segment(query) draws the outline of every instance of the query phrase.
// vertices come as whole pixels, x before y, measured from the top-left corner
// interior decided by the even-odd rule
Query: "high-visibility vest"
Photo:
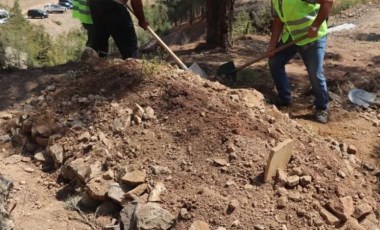
[[[92,18],[90,12],[90,10],[88,4],[88,0],[73,0],[73,5],[72,14],[73,18],[75,18],[79,19],[82,23],[89,24],[93,24]]]
[[[284,30],[281,38],[284,43],[289,39],[289,36],[294,40],[305,35],[315,19],[316,18],[320,8],[320,4],[314,4],[299,0],[272,0],[273,5],[280,19],[284,24]],[[319,39],[327,34],[327,24],[325,20],[320,26],[318,32],[318,36],[313,38],[308,38],[302,41],[297,43],[297,45],[304,45]]]

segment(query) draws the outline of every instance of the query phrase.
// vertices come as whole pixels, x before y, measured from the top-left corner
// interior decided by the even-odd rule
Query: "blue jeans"
[[[323,110],[328,109],[328,103],[329,101],[326,81],[324,76],[323,63],[326,46],[326,36],[325,36],[314,42],[301,46],[294,45],[276,54],[269,59],[269,66],[272,77],[275,83],[278,95],[281,99],[287,102],[291,102],[291,89],[285,69],[285,65],[294,57],[297,52],[300,53],[307,70],[313,93],[315,97],[314,105],[319,109]],[[280,41],[279,46],[283,45]]]

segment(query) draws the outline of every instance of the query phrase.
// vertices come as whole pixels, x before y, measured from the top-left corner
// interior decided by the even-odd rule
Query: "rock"
[[[114,172],[110,169],[108,170],[107,171],[103,173],[103,179],[108,180],[113,180],[114,178]]]
[[[300,180],[299,176],[295,175],[287,177],[287,183],[286,181],[287,186],[292,187],[294,187],[298,185],[300,181]]]
[[[229,166],[229,162],[228,164],[227,160],[218,158],[214,159],[213,161],[216,166]]]
[[[24,167],[24,171],[30,173],[34,172],[35,170],[29,167]]]
[[[323,208],[321,208],[320,212],[319,212],[322,217],[328,225],[330,225],[337,226],[340,222],[340,220],[335,216],[331,213],[325,209]]]
[[[139,104],[135,103],[135,106],[133,110],[133,115],[138,117],[142,118],[144,114],[144,110]]]
[[[86,177],[88,170],[88,164],[83,158],[79,158],[77,159],[67,163],[62,167],[61,174],[63,178],[73,180],[76,176],[82,183],[86,183]]]
[[[372,210],[373,209],[371,205],[365,202],[361,202],[355,206],[353,216],[354,217],[357,219],[360,219],[364,217],[369,214]]]
[[[142,117],[145,120],[151,120],[155,118],[155,111],[149,106],[148,105],[145,109],[145,111]]]
[[[265,230],[265,227],[262,225],[260,224],[256,224],[253,226],[255,230]]]
[[[206,222],[202,221],[196,221],[194,222],[193,222],[189,229],[190,230],[210,230],[210,228],[208,224]]]
[[[89,64],[92,63],[99,58],[98,53],[93,49],[89,47],[86,47],[82,53],[80,59],[81,61]]]
[[[219,227],[215,230],[227,230],[227,229],[223,227]]]
[[[303,176],[300,178],[300,182],[301,186],[305,186],[309,185],[312,181],[312,177],[310,176]]]
[[[347,176],[346,173],[341,170],[338,170],[337,175],[341,178],[343,179]]]
[[[85,178],[85,182],[87,182],[96,177],[100,175],[102,170],[102,163],[100,161],[96,161],[96,162],[90,165],[87,170]]]
[[[154,187],[152,191],[150,193],[148,198],[148,202],[159,202],[161,201],[160,194],[165,191],[167,191],[165,186],[164,183],[160,182],[157,182]]]
[[[137,202],[132,201],[132,202],[127,203],[127,205],[122,209],[120,213],[121,225],[122,225],[124,230],[135,230],[136,228],[135,211],[137,206]]]
[[[353,145],[349,145],[347,149],[347,153],[349,154],[353,154],[353,155],[357,153],[357,148]]]
[[[0,175],[0,229],[5,230],[9,230],[14,229],[14,224],[12,220],[10,219],[10,215],[6,209],[5,207],[7,202],[7,199],[11,189],[13,188],[13,184],[11,181],[4,177]]]
[[[37,125],[33,125],[31,130],[32,134],[32,136],[34,136],[38,134],[42,136],[43,137],[47,137],[47,138],[53,134],[51,127],[46,124],[41,124]]]
[[[365,219],[364,220],[360,222],[361,226],[364,226],[362,227],[366,230],[379,230],[379,226],[378,223],[375,223],[367,218]]]
[[[353,200],[351,196],[348,196],[340,198],[337,200],[333,200],[328,202],[327,204],[327,208],[336,216],[342,221],[344,222],[348,220],[348,219],[354,212],[354,205]]]
[[[150,167],[152,168],[154,174],[157,175],[163,175],[172,174],[172,170],[171,170],[167,167],[156,165]]]
[[[109,190],[109,185],[107,181],[101,180],[92,180],[85,186],[87,187],[87,191],[91,198],[96,199],[94,200],[105,201],[106,199],[106,195]]]
[[[99,207],[100,203],[100,202],[92,198],[86,193],[84,193],[81,197],[79,201],[78,202],[78,206],[83,210],[90,210],[95,211],[98,205]]]
[[[1,144],[11,141],[11,136],[8,134],[0,136],[0,144]]]
[[[303,175],[303,171],[302,167],[295,167],[297,168],[293,168],[292,171],[292,175],[296,175],[300,177]]]
[[[40,151],[33,155],[34,160],[35,160],[42,163],[47,163],[53,161],[53,159],[44,151]]]
[[[120,206],[114,202],[110,200],[107,200],[103,202],[96,208],[96,212],[95,212],[97,216],[114,216],[118,215],[121,210]]]
[[[10,155],[12,156],[6,157],[3,161],[3,162],[5,165],[12,164],[16,164],[20,162],[21,162],[23,157],[20,155],[16,154],[14,155]]]
[[[288,200],[286,196],[281,196],[281,197],[277,199],[277,207],[278,209],[282,209],[286,207]]]
[[[12,119],[13,115],[10,113],[3,111],[1,111],[0,114],[0,118],[4,120],[8,120]]]
[[[133,189],[129,191],[125,194],[125,197],[129,199],[133,199],[132,200],[137,198],[147,191],[148,187],[148,184],[144,183],[139,185]]]
[[[353,218],[349,218],[347,222],[345,224],[344,229],[347,230],[365,230],[365,228],[360,225],[357,220]]]
[[[296,191],[291,191],[288,196],[289,200],[297,202],[301,202],[302,201],[302,197],[300,193]]]
[[[46,149],[47,154],[51,156],[56,164],[59,165],[61,165],[63,163],[64,155],[64,151],[62,146],[58,144],[53,144],[55,145],[49,146]]]
[[[171,228],[174,224],[176,220],[176,217],[164,209],[160,207],[160,205],[156,203],[151,202],[137,207],[135,211],[137,230],[167,230]]]
[[[83,133],[78,137],[78,141],[83,142],[88,142],[91,138],[91,136],[89,132],[87,131]]]
[[[121,205],[123,205],[127,203],[127,201],[124,196],[125,195],[125,191],[123,190],[119,184],[120,183],[111,183],[107,194],[108,197],[116,202]]]
[[[277,179],[277,183],[281,186],[285,185],[287,182],[287,176],[283,169],[277,169],[276,175]]]
[[[271,149],[271,152],[265,169],[264,178],[265,181],[269,181],[272,177],[276,175],[277,169],[284,169],[291,157],[293,148],[293,140],[291,139],[287,139],[279,144],[275,147]]]
[[[133,185],[135,186],[144,183],[146,180],[146,172],[137,170],[136,171],[128,172],[121,178],[121,181],[129,185]]]
[[[236,210],[239,206],[239,201],[235,199],[234,199],[230,201],[228,205],[227,212],[228,213],[230,214],[231,213]]]

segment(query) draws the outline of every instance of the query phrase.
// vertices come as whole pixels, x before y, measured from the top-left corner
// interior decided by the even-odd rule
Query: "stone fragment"
[[[127,201],[124,195],[125,195],[125,193],[124,191],[118,183],[111,183],[108,191],[107,196],[116,202],[121,205],[123,205],[127,203]]]
[[[210,228],[208,224],[206,222],[202,221],[194,221],[190,227],[189,230],[210,230]]]
[[[335,216],[327,210],[323,208],[321,208],[320,212],[319,212],[323,219],[325,220],[326,224],[336,226],[340,223],[340,220]]]
[[[152,168],[154,174],[157,175],[161,175],[172,174],[172,170],[171,170],[167,167],[156,165],[150,167]]]
[[[293,146],[293,141],[292,139],[288,139],[283,142],[282,142],[275,147],[271,149],[270,155],[268,159],[265,171],[264,178],[265,181],[269,181],[272,177],[276,175],[277,168],[278,169],[284,169],[286,165],[289,161],[292,154]]]
[[[303,172],[302,167],[296,167],[292,169],[292,175],[296,175],[301,177],[303,174]]]
[[[106,196],[109,190],[109,185],[107,181],[101,180],[94,180],[96,179],[92,180],[86,185],[88,194],[90,195],[90,197],[96,200],[103,201],[105,201],[107,196]]]
[[[47,154],[51,156],[56,164],[59,165],[61,165],[63,163],[64,155],[64,151],[62,146],[58,144],[53,144],[55,145],[49,146],[46,149]]]
[[[12,164],[16,164],[20,162],[21,162],[23,157],[20,155],[16,154],[5,158],[4,160],[3,158],[3,162],[5,165]]]
[[[160,202],[161,200],[160,196],[162,192],[166,191],[166,187],[165,187],[164,183],[160,182],[157,182],[154,187],[150,193],[148,198],[148,202]]]
[[[118,215],[121,210],[120,205],[116,203],[111,200],[105,200],[96,208],[96,212],[95,212],[97,216],[114,216]]]
[[[121,225],[122,225],[124,230],[132,230],[136,229],[135,211],[137,207],[137,202],[133,201],[129,202],[128,202],[126,206],[122,209],[120,213]]]
[[[305,186],[309,185],[312,181],[312,177],[310,176],[303,176],[300,178],[300,182],[301,186]]]
[[[174,216],[166,210],[162,208],[161,208],[159,204],[154,202],[151,202],[137,207],[137,209],[135,212],[137,230],[167,230],[171,228],[175,224],[176,218],[175,216]]]
[[[135,171],[129,172],[127,172],[121,179],[121,181],[129,185],[133,185],[135,186],[144,183],[146,180],[146,172],[138,170]]]
[[[148,184],[144,183],[139,185],[133,189],[129,191],[125,194],[125,197],[129,199],[133,199],[132,200],[137,198],[147,191],[148,187]]]
[[[277,169],[276,175],[277,177],[277,183],[281,186],[285,185],[287,181],[287,176],[283,169]]]
[[[155,112],[153,108],[149,106],[148,105],[145,109],[145,111],[142,117],[145,120],[151,120],[155,118]]]
[[[337,200],[332,200],[327,203],[327,208],[336,216],[342,221],[344,222],[348,220],[349,217],[353,214],[354,210],[354,204],[353,200],[351,196],[345,196],[347,197],[342,197]]]
[[[215,158],[213,161],[216,166],[228,166],[229,164],[227,160],[218,158]]]
[[[138,117],[142,118],[144,114],[144,110],[139,104],[135,103],[135,106],[133,110],[133,115]]]
[[[107,171],[103,173],[103,179],[107,180],[111,180],[114,179],[114,172],[110,169],[108,170]]]
[[[227,212],[230,213],[231,213],[236,210],[239,206],[239,201],[235,199],[234,199],[230,201],[228,205]]]
[[[84,142],[88,142],[91,138],[91,136],[89,132],[87,131],[83,133],[78,137],[78,141]]]
[[[96,177],[100,175],[102,170],[102,163],[100,161],[96,161],[96,162],[90,165],[87,170],[86,175],[85,181],[87,182]]]
[[[347,222],[345,224],[344,229],[347,230],[365,230],[365,228],[360,225],[357,220],[353,218],[349,218]]]
[[[294,175],[292,176],[287,177],[287,183],[286,181],[287,186],[292,187],[294,187],[298,185],[300,181],[300,180],[299,176]]]
[[[357,153],[357,149],[356,146],[352,145],[349,145],[347,149],[347,153],[350,154],[356,154]]]
[[[364,217],[370,213],[371,213],[372,209],[373,209],[371,205],[365,202],[361,202],[357,205],[356,205],[354,210],[353,217],[357,218],[355,219],[360,219]]]
[[[300,202],[302,201],[302,197],[300,193],[297,191],[293,191],[289,192],[288,196],[289,200],[296,202]]]
[[[68,163],[65,163],[63,167],[62,166],[61,174],[63,178],[73,180],[76,176],[82,183],[86,183],[86,177],[88,170],[89,165],[88,164],[83,158],[79,158],[77,159],[72,161]]]

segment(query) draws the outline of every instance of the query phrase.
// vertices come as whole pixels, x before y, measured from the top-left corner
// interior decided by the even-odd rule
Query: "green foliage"
[[[253,30],[249,13],[248,11],[244,10],[245,11],[240,11],[236,16],[233,22],[232,29],[233,30],[232,32],[234,36],[239,36],[248,34],[252,32]]]
[[[340,13],[340,12],[348,9],[361,2],[363,2],[363,0],[342,0],[344,1],[339,1],[334,4],[331,13],[334,14]]]
[[[157,70],[158,72],[158,67],[163,65],[167,65],[169,63],[165,60],[167,60],[168,56],[167,52],[160,47],[157,47],[156,53],[149,54],[147,55],[143,55],[142,58],[143,62],[142,67],[142,76],[145,77],[149,77],[153,75],[156,75]]]
[[[44,29],[42,26],[37,26],[30,24],[28,20],[23,17],[17,0],[14,5],[10,10],[11,16],[6,24],[3,24],[0,28],[0,60],[4,60],[5,48],[10,47],[20,54],[14,56],[21,56],[24,52],[27,56],[27,67],[33,67],[48,66],[66,63],[68,61],[78,59],[85,44],[85,34],[84,30],[73,31],[60,36],[54,40]],[[0,63],[0,68],[2,68],[4,63]]]
[[[147,19],[147,20],[150,24],[151,27],[158,33],[163,33],[170,29],[171,25],[168,18],[168,13],[167,15],[168,10],[166,6],[161,4],[152,4],[154,5],[146,6],[144,8],[145,15]]]

